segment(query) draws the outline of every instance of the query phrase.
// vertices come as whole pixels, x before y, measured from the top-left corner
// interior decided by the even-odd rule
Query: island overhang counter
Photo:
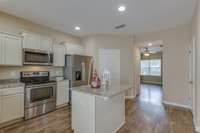
[[[72,129],[73,129],[75,133],[114,133],[125,124],[125,91],[129,89],[130,87],[129,85],[125,84],[120,84],[122,85],[117,85],[109,86],[108,88],[104,88],[94,89],[89,86],[83,86],[75,87],[71,88],[72,94]]]

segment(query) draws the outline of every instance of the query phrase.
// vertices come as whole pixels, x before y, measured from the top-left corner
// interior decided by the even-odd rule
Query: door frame
[[[192,54],[191,57],[192,55],[191,63],[190,61],[188,62],[192,64],[188,64],[191,65],[189,69],[193,69],[191,70],[189,70],[191,78],[190,76],[189,79],[189,85],[191,88],[190,87],[191,91],[192,109],[193,117],[197,116],[196,115],[195,111],[196,107],[195,104],[196,106],[195,98],[196,98],[195,94],[196,90],[196,66],[195,68],[196,62],[196,39],[195,35],[192,39],[192,45],[190,47],[190,54]]]

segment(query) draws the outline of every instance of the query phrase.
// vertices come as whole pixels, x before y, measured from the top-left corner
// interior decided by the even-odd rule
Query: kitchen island
[[[84,86],[74,87],[70,90],[72,90],[72,129],[73,129],[75,133],[115,133],[125,122],[125,91],[130,88],[130,86],[125,84],[120,85],[110,86],[107,88],[93,89],[88,86]]]

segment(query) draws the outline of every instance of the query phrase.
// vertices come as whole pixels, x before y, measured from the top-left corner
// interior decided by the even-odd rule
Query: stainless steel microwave
[[[23,49],[23,64],[26,65],[44,65],[49,66],[53,65],[53,53],[46,51],[41,50],[27,49]]]

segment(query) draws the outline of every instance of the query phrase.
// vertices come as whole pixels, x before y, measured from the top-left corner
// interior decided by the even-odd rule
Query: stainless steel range
[[[49,72],[21,72],[21,82],[25,83],[26,87],[25,88],[25,119],[29,119],[55,110],[56,108],[56,81],[53,81],[49,80]]]

